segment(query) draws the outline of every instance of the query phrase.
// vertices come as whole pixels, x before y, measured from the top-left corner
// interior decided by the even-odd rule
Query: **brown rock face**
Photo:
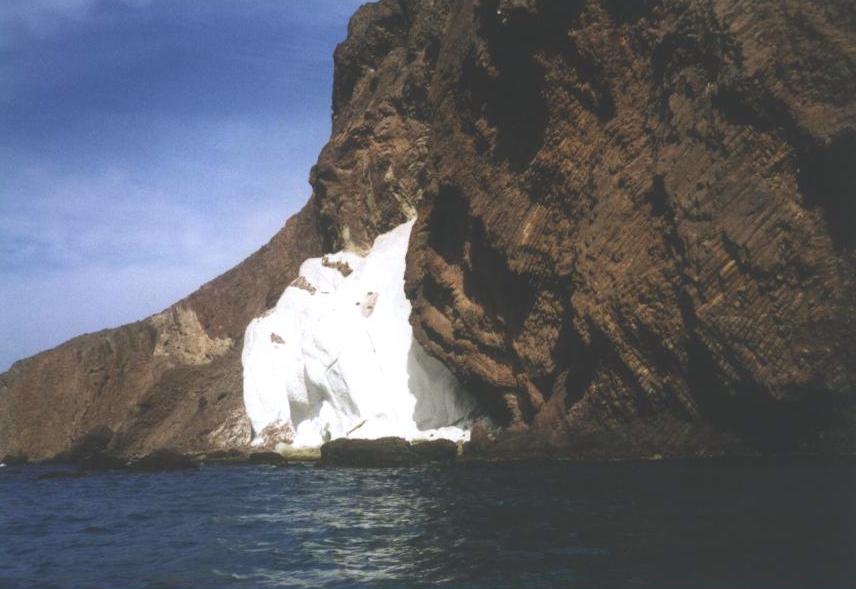
[[[856,186],[856,38],[850,3],[719,1],[609,2],[488,1],[459,3],[443,37],[431,90],[433,183],[423,202],[408,258],[407,292],[414,303],[413,322],[419,341],[478,392],[500,422],[580,451],[615,445],[615,453],[775,450],[855,450],[853,401],[856,384],[856,291],[853,283]]]
[[[335,251],[345,248],[359,250],[369,248],[376,236],[412,218],[429,182],[428,156],[431,116],[428,94],[433,75],[439,39],[446,24],[450,0],[423,0],[369,4],[359,9],[350,22],[348,39],[335,51],[335,78],[333,92],[333,124],[332,137],[321,153],[310,177],[319,211],[319,228],[325,251]]]
[[[480,453],[571,454],[602,457],[768,451],[856,452],[856,170],[856,25],[850,0],[659,0],[383,0],[358,10],[336,55],[333,133],[311,174],[313,198],[263,250],[168,310],[139,323],[83,337],[19,363],[0,378],[0,454],[43,458],[58,454],[105,425],[113,434],[107,450],[131,456],[167,446],[184,452],[242,446],[251,434],[242,408],[240,354],[245,325],[273,304],[305,258],[344,248],[362,250],[379,234],[419,213],[408,255],[406,289],[415,307],[411,319],[418,340],[476,392],[484,408],[507,431],[477,444]]]

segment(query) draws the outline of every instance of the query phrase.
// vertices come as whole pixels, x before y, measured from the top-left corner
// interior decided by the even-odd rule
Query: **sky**
[[[137,320],[161,310],[229,268],[263,245],[309,197],[308,173],[330,132],[333,50],[346,36],[348,18],[363,0],[1,0],[0,5],[0,372],[19,359],[59,344],[73,336]]]

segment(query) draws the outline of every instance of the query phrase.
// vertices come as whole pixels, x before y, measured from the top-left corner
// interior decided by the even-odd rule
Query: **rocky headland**
[[[0,454],[19,461],[55,459],[91,443],[91,460],[106,456],[125,461],[166,449],[181,453],[250,452],[254,432],[244,406],[241,358],[247,326],[275,305],[307,259],[322,258],[324,267],[347,278],[346,257],[322,257],[340,251],[363,256],[378,237],[414,219],[404,273],[411,331],[420,349],[441,363],[471,395],[488,427],[477,425],[465,450],[482,457],[533,456],[612,458],[713,456],[780,453],[852,454],[856,449],[856,19],[849,0],[639,0],[382,0],[359,9],[350,22],[348,38],[336,49],[332,136],[311,172],[312,197],[263,249],[163,312],[133,324],[80,337],[14,365],[0,377]],[[335,441],[326,454],[335,462]]]

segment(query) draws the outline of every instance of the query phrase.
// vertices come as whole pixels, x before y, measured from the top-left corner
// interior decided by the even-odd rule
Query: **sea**
[[[99,473],[77,478],[46,477],[56,466],[0,467],[0,586],[4,588],[361,588],[567,588],[794,589],[856,587],[856,467],[853,462],[747,460],[738,462],[542,463],[460,463],[396,469],[326,468],[309,463],[286,466],[204,466],[195,471],[152,474]]]

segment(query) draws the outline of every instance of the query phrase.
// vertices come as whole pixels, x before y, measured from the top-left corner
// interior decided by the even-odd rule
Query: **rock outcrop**
[[[443,439],[413,443],[397,437],[384,437],[376,439],[336,439],[321,446],[321,464],[327,466],[376,467],[396,467],[411,466],[433,462],[453,462],[457,455],[457,445],[452,441]]]
[[[849,0],[639,0],[384,0],[361,8],[351,20],[348,39],[336,50],[333,133],[311,174],[313,198],[263,250],[163,313],[133,325],[81,337],[17,364],[0,378],[0,454],[47,458],[64,451],[102,425],[114,432],[108,450],[132,456],[165,446],[191,452],[241,446],[251,435],[241,404],[240,352],[246,323],[273,305],[305,259],[344,249],[364,252],[376,237],[418,214],[407,257],[406,291],[413,305],[411,320],[418,343],[449,368],[504,431],[478,448],[578,456],[693,455],[774,452],[856,452],[856,165],[856,23]]]
[[[267,245],[238,266],[160,314],[123,327],[80,336],[56,348],[18,362],[0,378],[0,453],[42,460],[67,452],[100,427],[115,433],[104,447],[112,454],[131,457],[167,447],[186,452],[242,447],[250,442],[250,424],[243,409],[240,360],[243,332],[250,319],[272,306],[306,257],[321,254],[312,200]]]
[[[199,466],[191,457],[176,451],[164,448],[153,451],[129,462],[127,467],[130,472],[143,473],[151,473],[171,471],[188,470],[194,469]]]

